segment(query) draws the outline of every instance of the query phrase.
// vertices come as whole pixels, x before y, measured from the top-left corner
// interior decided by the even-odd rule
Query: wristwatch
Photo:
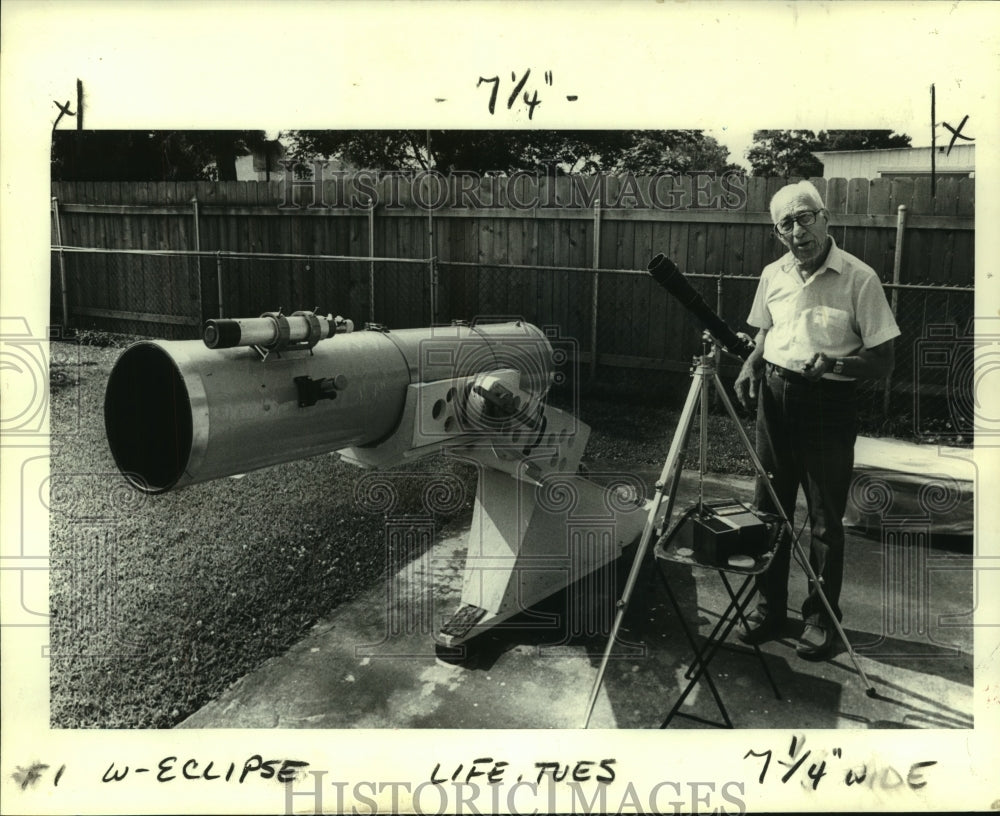
[[[836,375],[841,375],[843,372],[845,361],[841,358],[837,358],[834,363],[832,369],[832,373]]]

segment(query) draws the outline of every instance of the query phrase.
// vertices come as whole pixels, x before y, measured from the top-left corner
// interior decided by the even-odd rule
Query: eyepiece
[[[228,319],[213,319],[206,322],[203,333],[203,340],[206,346],[213,349],[236,347],[241,344],[241,330],[239,321]]]

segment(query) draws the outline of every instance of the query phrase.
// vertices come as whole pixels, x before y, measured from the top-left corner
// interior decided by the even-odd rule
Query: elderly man
[[[856,434],[856,380],[887,377],[894,364],[893,341],[900,333],[875,271],[858,259],[840,249],[828,232],[829,216],[815,186],[804,181],[780,189],[769,204],[775,232],[789,252],[763,270],[747,323],[759,329],[753,354],[746,360],[735,382],[736,394],[745,407],[757,399],[756,449],[787,517],[793,519],[798,488],[803,486],[811,529],[810,562],[839,621],[843,618],[839,605],[844,569],[844,534],[842,522],[852,475]],[[786,621],[791,544],[784,535],[770,567],[756,582],[761,598],[739,637],[746,643],[760,643],[780,635]],[[800,658],[824,660],[831,654],[836,632],[815,587],[811,585],[801,610],[805,626],[796,650]],[[762,511],[776,510],[765,486],[758,480],[755,503]]]

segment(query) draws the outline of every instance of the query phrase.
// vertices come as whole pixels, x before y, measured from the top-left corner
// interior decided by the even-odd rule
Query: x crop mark
[[[946,122],[942,122],[942,124],[952,135],[952,137],[947,148],[946,155],[950,155],[950,152],[957,139],[962,139],[966,141],[974,141],[974,138],[965,135],[961,132],[969,117],[967,114],[963,118],[957,128],[953,128]]]

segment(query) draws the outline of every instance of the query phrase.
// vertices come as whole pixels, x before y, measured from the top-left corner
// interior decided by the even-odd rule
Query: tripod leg
[[[703,375],[699,368],[694,377],[657,486],[656,496],[653,501],[622,596],[617,603],[617,611],[598,672],[589,699],[583,727],[588,727],[608,663],[641,568],[655,527],[655,521],[666,491],[667,504],[665,515],[665,523],[669,522],[677,492],[685,450],[695,411],[701,397]]]
[[[736,427],[741,440],[751,459],[781,517],[797,560],[800,564],[821,600],[838,635],[843,643],[852,662],[866,688],[866,694],[870,697],[876,696],[876,690],[870,682],[860,664],[856,654],[829,602],[822,587],[822,583],[803,553],[800,542],[794,531],[790,521],[785,514],[771,482],[747,435],[717,373],[713,374],[716,390],[720,397]]]

